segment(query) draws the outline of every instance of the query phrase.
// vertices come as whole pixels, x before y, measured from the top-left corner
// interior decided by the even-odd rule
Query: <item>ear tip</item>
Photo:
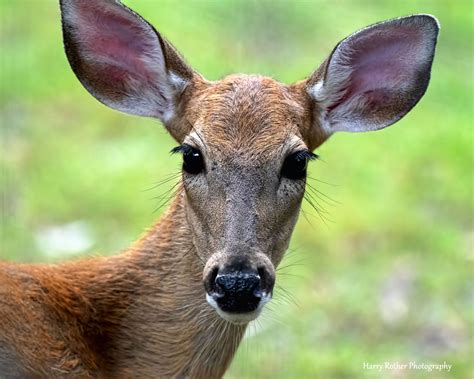
[[[421,13],[422,14],[415,14],[405,17],[398,19],[403,22],[404,21],[412,22],[416,23],[420,27],[428,28],[430,32],[431,32],[437,35],[440,29],[440,23],[438,19],[434,15]]]
[[[440,24],[439,21],[434,15],[426,13],[419,13],[421,14],[416,14],[412,15],[412,17],[416,17],[425,21],[431,24],[437,28],[440,28]]]

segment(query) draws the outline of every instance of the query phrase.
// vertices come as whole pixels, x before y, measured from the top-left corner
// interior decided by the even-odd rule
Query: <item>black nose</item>
[[[248,270],[244,271],[235,271],[216,275],[214,282],[212,286],[213,297],[222,311],[238,313],[250,312],[256,309],[262,297],[262,292],[260,286],[261,279],[257,272]]]

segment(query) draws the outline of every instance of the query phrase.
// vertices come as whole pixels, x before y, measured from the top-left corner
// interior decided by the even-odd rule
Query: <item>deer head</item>
[[[117,1],[62,0],[61,4],[65,48],[71,67],[83,85],[94,97],[111,108],[131,114],[158,118],[179,144],[175,151],[183,154],[182,179],[184,190],[186,218],[197,254],[205,264],[203,271],[204,296],[223,318],[234,323],[244,323],[256,318],[264,305],[271,297],[275,279],[275,268],[282,259],[297,219],[305,189],[307,163],[317,156],[311,152],[337,131],[360,132],[385,128],[402,118],[419,100],[427,90],[439,26],[435,18],[428,15],[415,15],[379,23],[358,31],[339,43],[324,63],[306,80],[288,86],[267,77],[252,75],[232,75],[218,81],[208,81],[188,66],[173,47],[144,19]]]

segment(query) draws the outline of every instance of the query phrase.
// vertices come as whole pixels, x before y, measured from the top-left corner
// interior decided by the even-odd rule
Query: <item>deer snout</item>
[[[225,265],[221,265],[215,264],[206,271],[204,277],[204,285],[207,293],[206,298],[209,304],[214,307],[220,316],[229,321],[235,323],[244,323],[255,319],[260,313],[264,305],[271,299],[275,278],[273,266],[267,267],[267,265],[254,266],[248,261],[244,259],[237,259]]]
[[[214,300],[216,300],[221,310],[228,312],[249,312],[253,311],[257,308],[263,293],[260,287],[260,276],[256,273],[249,271],[240,272],[238,271],[217,275],[213,283],[211,283]]]

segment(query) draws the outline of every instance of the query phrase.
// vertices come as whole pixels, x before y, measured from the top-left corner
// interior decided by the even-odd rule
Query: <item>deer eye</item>
[[[195,176],[203,171],[205,167],[203,157],[199,150],[187,144],[183,144],[175,148],[170,152],[175,153],[179,152],[183,154],[183,163],[182,167],[184,171]]]
[[[281,176],[293,180],[300,180],[306,178],[307,165],[309,160],[317,159],[318,156],[306,150],[298,151],[289,155],[286,157],[281,170]]]

